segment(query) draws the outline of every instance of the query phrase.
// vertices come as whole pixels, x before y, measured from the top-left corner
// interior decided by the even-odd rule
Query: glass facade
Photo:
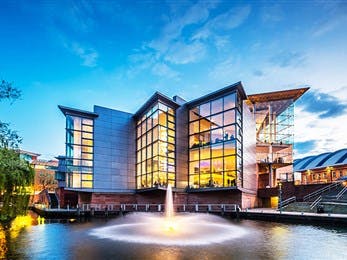
[[[239,185],[237,180],[241,180],[242,172],[242,104],[236,92],[223,97],[203,103],[189,110],[189,188],[227,187]]]
[[[137,189],[165,186],[169,183],[174,187],[176,177],[175,172],[175,110],[172,108],[160,102],[156,102],[137,122],[136,153],[136,182]]]
[[[66,176],[66,186],[69,188],[93,188],[93,127],[94,123],[92,119],[68,115],[66,117],[66,167],[67,171]]]

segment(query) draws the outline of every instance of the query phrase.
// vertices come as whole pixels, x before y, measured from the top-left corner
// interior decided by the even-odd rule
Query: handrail
[[[114,204],[100,204],[92,203],[90,204],[86,204],[78,205],[78,208],[83,211],[89,211],[94,210],[99,211],[103,211],[107,210],[108,211],[139,211],[143,210],[148,211],[155,209],[160,212],[165,209],[165,204],[155,204],[151,203],[143,204],[135,204],[137,203],[131,204],[120,203]],[[236,211],[240,210],[239,204],[174,204],[174,207],[180,208],[184,211],[190,209],[194,211],[198,211],[202,209],[209,211]]]
[[[283,207],[286,206],[291,203],[296,201],[296,196],[292,196],[294,197],[291,197],[283,201],[281,201],[279,207]]]
[[[310,205],[310,209],[312,209],[322,200],[322,196],[320,196]]]
[[[311,198],[322,194],[322,193],[338,186],[342,183],[338,182],[336,182],[315,191],[303,197],[303,201],[307,201],[311,199]]]
[[[340,199],[344,194],[347,190],[347,186],[343,186],[345,187],[336,195],[336,199]]]

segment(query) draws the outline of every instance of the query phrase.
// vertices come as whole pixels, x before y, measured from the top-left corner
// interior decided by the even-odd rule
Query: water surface
[[[97,237],[91,234],[93,230],[107,226],[111,227],[124,222],[124,216],[114,219],[96,219],[85,221],[60,223],[56,221],[40,225],[34,225],[21,232],[16,238],[11,240],[8,250],[7,257],[13,259],[200,259],[321,259],[347,259],[347,228],[288,224],[247,220],[236,221],[225,218],[231,225],[235,225],[245,231],[246,235],[234,237],[224,242],[192,246],[132,243]]]

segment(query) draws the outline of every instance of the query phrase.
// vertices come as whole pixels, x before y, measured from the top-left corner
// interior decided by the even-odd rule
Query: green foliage
[[[0,148],[10,148],[14,149],[18,148],[19,144],[22,142],[22,138],[17,134],[17,131],[11,130],[8,123],[4,123],[0,121]]]
[[[27,208],[28,203],[30,194],[28,188],[32,185],[34,178],[34,171],[28,162],[20,158],[19,153],[14,150],[5,148],[0,148],[0,191],[2,195],[3,206],[1,210],[1,214],[0,218],[3,220],[13,218],[19,214],[22,214]]]
[[[19,99],[21,95],[21,91],[13,86],[13,83],[10,83],[4,80],[1,80],[0,87],[0,101],[4,99],[7,99],[12,101]]]

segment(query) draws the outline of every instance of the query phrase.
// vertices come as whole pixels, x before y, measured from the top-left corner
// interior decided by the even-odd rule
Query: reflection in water
[[[297,225],[245,220],[237,222],[224,217],[224,224],[234,226],[246,231],[246,235],[218,243],[191,246],[174,245],[131,243],[124,241],[105,239],[88,235],[95,229],[113,226],[122,222],[128,222],[130,215],[113,219],[92,219],[87,222],[72,221],[59,222],[55,220],[47,220],[45,225],[36,225],[35,219],[33,222],[34,226],[23,230],[17,237],[7,244],[8,253],[0,253],[0,258],[4,256],[10,259],[125,259],[170,259],[174,260],[179,259],[347,259],[347,228],[326,228],[306,225]],[[0,229],[0,240],[5,237],[4,231]],[[136,224],[136,218],[133,218],[134,224]],[[210,234],[206,231],[206,237]]]
[[[0,259],[4,259],[7,251],[6,238],[6,234],[2,226],[0,224]]]

